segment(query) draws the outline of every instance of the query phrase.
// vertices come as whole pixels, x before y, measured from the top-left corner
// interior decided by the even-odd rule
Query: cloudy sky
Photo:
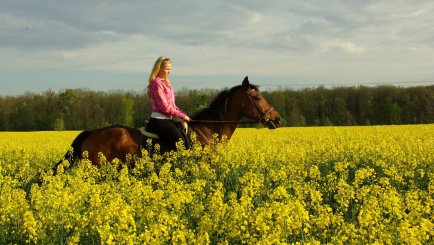
[[[40,92],[48,89],[57,90],[80,87],[95,90],[111,90],[118,89],[143,91],[150,71],[156,58],[161,55],[170,56],[174,62],[171,80],[176,88],[222,88],[238,85],[246,74],[253,82],[265,87],[297,87],[322,85],[382,84],[386,83],[409,84],[429,84],[434,78],[434,2],[422,0],[403,0],[395,1],[375,0],[318,1],[275,0],[227,1],[219,0],[199,1],[189,0],[167,1],[102,1],[0,0],[0,95],[21,94],[27,91]]]

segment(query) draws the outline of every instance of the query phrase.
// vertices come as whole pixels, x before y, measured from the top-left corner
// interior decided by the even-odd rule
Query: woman
[[[159,135],[160,139],[168,144],[170,148],[169,150],[176,150],[176,144],[179,140],[183,140],[187,150],[190,146],[186,134],[181,133],[172,118],[178,118],[182,119],[182,124],[187,132],[187,122],[190,121],[190,117],[183,112],[176,106],[175,101],[174,91],[169,80],[172,65],[172,61],[168,57],[161,56],[156,60],[149,78],[148,93],[151,99],[152,105],[152,111],[147,130],[155,133]]]

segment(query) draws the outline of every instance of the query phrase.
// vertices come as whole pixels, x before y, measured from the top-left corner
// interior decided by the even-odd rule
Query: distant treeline
[[[319,126],[342,125],[378,125],[401,124],[417,124],[434,123],[434,86],[425,86],[404,88],[390,86],[368,87],[354,87],[320,88],[298,90],[284,89],[261,92],[282,116],[283,126]],[[150,100],[145,92],[141,93],[121,91],[101,92],[90,91],[85,89],[68,89],[57,92],[47,91],[39,94],[29,93],[17,96],[0,96],[0,131],[52,130],[73,130],[92,129],[117,124],[139,127],[147,120],[151,112]],[[183,89],[176,94],[177,105],[190,115],[204,107],[218,94],[219,90],[193,90]]]

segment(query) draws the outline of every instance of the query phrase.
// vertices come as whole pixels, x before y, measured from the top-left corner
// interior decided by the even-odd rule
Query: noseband
[[[255,109],[255,112],[257,116],[258,120],[258,122],[265,124],[273,121],[271,121],[270,113],[274,110],[274,107],[270,106],[271,107],[264,111],[263,112],[256,103],[255,104],[251,95],[252,92],[256,90],[252,89],[250,89],[247,91],[247,95],[251,103]],[[257,91],[258,95],[262,97],[262,95]]]

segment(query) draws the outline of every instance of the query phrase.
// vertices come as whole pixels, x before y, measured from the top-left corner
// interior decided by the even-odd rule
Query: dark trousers
[[[189,141],[184,133],[181,132],[173,120],[167,119],[159,119],[153,118],[151,117],[147,126],[147,130],[151,132],[153,132],[159,135],[161,141],[167,143],[170,148],[169,150],[176,150],[176,144],[179,140],[183,141],[186,148],[189,149],[190,147]]]

